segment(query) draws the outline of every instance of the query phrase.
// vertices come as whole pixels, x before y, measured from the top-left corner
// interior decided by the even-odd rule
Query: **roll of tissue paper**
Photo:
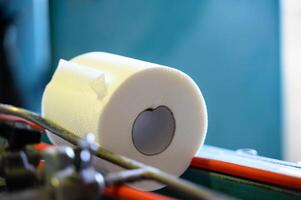
[[[98,144],[111,151],[131,158],[160,169],[176,176],[180,176],[188,167],[193,157],[204,142],[207,128],[207,114],[205,102],[199,89],[190,77],[178,70],[168,67],[107,53],[95,52],[81,55],[69,61],[61,60],[51,80],[44,91],[42,103],[42,115],[52,121],[82,137],[87,133],[94,133]],[[134,186],[144,190],[155,190],[163,186],[151,181],[144,181]],[[66,142],[49,133],[50,140],[55,144],[61,144]],[[116,171],[117,167],[106,163],[104,167],[109,171]]]

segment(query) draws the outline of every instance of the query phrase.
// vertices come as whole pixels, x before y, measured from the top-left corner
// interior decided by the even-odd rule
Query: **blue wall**
[[[21,97],[20,102],[22,102],[20,106],[36,111],[40,111],[40,106],[41,96],[44,89],[45,76],[49,74],[49,62],[50,58],[48,20],[48,0],[27,0],[25,1],[0,1],[0,5],[4,6],[5,14],[13,19],[12,24],[8,29],[8,35],[5,41],[5,46],[8,46],[7,51],[12,63],[10,66],[13,73],[16,88]],[[5,86],[11,83],[0,82]]]
[[[51,20],[53,68],[55,68],[59,58],[69,59],[79,54],[90,51],[106,51],[131,57],[175,67],[189,74],[199,85],[207,102],[209,115],[209,128],[206,143],[231,149],[247,147],[258,149],[259,154],[281,159],[280,129],[281,131],[280,116],[279,22],[279,2],[275,0],[213,0],[191,1],[140,1],[136,0],[126,1],[95,0],[97,1],[77,0],[67,1],[53,0],[50,3]]]

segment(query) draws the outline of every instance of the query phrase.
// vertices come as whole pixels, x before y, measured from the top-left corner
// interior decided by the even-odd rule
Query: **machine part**
[[[70,168],[66,168],[68,169],[62,171],[54,176],[51,180],[51,185],[54,190],[54,196],[56,200],[73,200],[90,199],[94,199],[101,196],[105,187],[103,176],[98,173],[92,168],[88,168],[81,171],[77,173]]]
[[[36,189],[32,189],[11,193],[7,192],[0,194],[0,200],[37,200],[53,200],[53,198],[51,196],[51,191],[47,188],[34,188]]]
[[[17,151],[24,150],[26,145],[40,143],[41,139],[41,132],[35,129],[33,129],[23,123],[21,123],[17,122],[17,123],[10,124],[6,123],[0,123],[1,138],[3,136],[6,140],[7,138],[8,146],[9,150],[13,151]]]
[[[131,159],[124,156],[119,155],[100,147],[93,153],[98,157],[108,161],[126,169],[134,169],[143,168],[147,171],[147,175],[149,179],[157,181],[179,191],[180,192],[185,193],[194,199],[231,199],[228,197],[219,195],[206,188],[199,186],[187,181],[178,178],[161,171],[158,169],[144,165],[144,164]],[[48,120],[32,112],[23,109],[8,105],[0,104],[0,114],[9,115],[23,119],[36,124],[42,128],[50,131],[54,134],[58,136],[72,144],[77,145],[77,141],[81,139],[71,132]]]
[[[46,167],[51,170],[51,178],[50,182],[51,186],[54,190],[55,199],[60,200],[67,200],[95,199],[103,193],[105,186],[104,180],[103,176],[99,173],[91,166],[93,157],[91,151],[92,141],[92,137],[89,133],[85,139],[78,140],[78,146],[74,150],[65,146],[65,151],[60,151],[56,154],[51,155],[60,155],[61,159],[50,159],[57,163],[56,166],[61,166],[65,165],[65,168],[54,173],[50,167]],[[46,159],[46,166],[52,164],[50,163],[48,164],[49,159]],[[68,164],[69,158],[74,162]],[[49,173],[47,169],[46,173]],[[58,156],[53,157],[58,158]],[[62,164],[58,163],[62,162]]]
[[[194,168],[190,167],[183,175],[183,178],[188,179],[202,185],[231,196],[235,197],[239,199],[250,200],[258,199],[271,200],[301,200],[301,190],[292,190],[281,187],[277,187],[273,185],[262,183],[264,182],[253,181],[249,179],[242,178],[232,175],[228,175],[224,173],[219,172],[215,172],[211,170],[205,170],[198,168]],[[165,190],[159,194],[167,195],[175,192],[170,190],[169,191]],[[177,198],[181,199],[185,199],[180,194]]]
[[[1,167],[0,171],[6,182],[6,186],[7,190],[11,191],[22,190],[32,187],[37,186],[39,181],[37,175],[36,170],[33,165],[31,165],[28,161],[27,156],[24,151],[20,151],[18,152],[13,152],[5,155],[1,157]]]
[[[245,148],[241,148],[243,149],[239,149],[235,151],[239,154],[246,154],[255,156],[259,154],[258,153],[255,149]]]
[[[105,180],[106,186],[115,186],[120,184],[133,182],[145,179],[148,179],[147,170],[143,169],[144,168],[140,168],[138,169],[128,170],[119,172],[111,173],[105,176]]]
[[[78,141],[78,145],[77,148],[74,149],[75,155],[74,161],[74,165],[77,171],[83,170],[90,167],[92,163],[92,157],[93,157],[92,153],[92,149],[94,141],[94,135],[90,133],[88,133],[85,137],[85,139],[82,139]]]
[[[229,174],[233,176],[264,183],[277,186],[283,188],[294,190],[301,190],[301,166],[294,163],[283,161],[265,157],[246,154],[241,154],[234,151],[229,150],[211,146],[204,146],[197,156],[193,158],[190,167],[200,169],[219,172],[225,174]]]
[[[42,132],[37,129],[35,129],[23,123],[17,122],[1,122],[0,125],[0,138],[1,142],[0,149],[1,147],[0,156],[2,157],[6,155],[11,152],[18,152],[22,151],[25,153],[28,160],[31,165],[35,166],[39,165],[40,157],[41,157],[39,152],[38,152],[34,149],[27,146],[27,145],[40,143],[41,139],[41,134]]]
[[[41,132],[37,130],[33,129],[29,126],[22,123],[16,122],[14,123],[0,123],[0,137],[7,141],[2,146],[0,156],[0,175],[4,178],[5,182],[5,188],[9,191],[17,191],[26,189],[37,186],[39,182],[39,178],[37,174],[36,167],[40,160],[40,154],[36,153],[37,152],[25,147],[29,144],[40,143]]]
[[[73,160],[75,156],[74,152],[72,148],[67,146],[58,146],[54,147],[51,147],[44,151],[43,155],[45,162],[46,177],[49,181],[53,175],[57,172],[66,168],[72,165],[74,161]]]
[[[114,199],[133,200],[137,199],[150,200],[175,200],[175,198],[169,197],[169,195],[166,196],[151,192],[145,192],[133,189],[129,187],[124,185],[119,185],[121,186],[107,187],[106,187],[105,191],[105,195]]]
[[[122,179],[122,182],[130,182],[131,177],[127,178],[120,177],[117,173],[111,173],[107,175],[109,175],[113,175],[109,177],[107,176],[105,178],[105,186],[104,195],[105,197],[109,197],[115,199],[119,199],[130,200],[137,199],[158,200],[173,200],[174,198],[166,196],[161,195],[151,192],[140,191],[127,186],[123,184],[120,184],[121,181],[115,179]],[[38,151],[46,151],[50,150],[55,151],[55,149],[60,148],[62,147],[60,146],[53,146],[49,144],[43,143],[42,143],[35,145],[35,147]],[[134,177],[135,180],[141,180],[141,177],[137,177],[137,179]],[[45,164],[46,164],[46,166],[49,161],[47,160]],[[1,180],[0,182],[0,189],[1,187]],[[59,156],[57,159],[61,158]],[[67,147],[70,148],[72,151],[71,147]],[[64,152],[66,151],[62,151],[60,152]],[[65,163],[67,162],[62,162]],[[125,172],[127,171],[122,171]],[[108,186],[111,185],[113,186]]]

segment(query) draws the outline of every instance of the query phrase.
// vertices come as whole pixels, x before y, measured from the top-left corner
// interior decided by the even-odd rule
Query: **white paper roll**
[[[199,89],[192,79],[185,74],[175,69],[164,66],[106,53],[95,52],[81,55],[69,61],[60,60],[58,68],[44,91],[42,105],[42,115],[49,119],[80,136],[90,132],[95,134],[97,142],[103,147],[111,151],[137,160],[177,176],[181,175],[188,167],[192,158],[203,144],[207,128],[207,114],[205,102]],[[149,181],[136,184],[141,190],[154,190],[163,186]],[[50,139],[57,144],[63,142],[50,134]],[[105,167],[110,171],[116,171],[116,167],[109,165]]]

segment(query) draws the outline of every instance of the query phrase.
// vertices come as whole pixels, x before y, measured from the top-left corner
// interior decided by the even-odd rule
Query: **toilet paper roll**
[[[106,53],[95,52],[81,55],[69,61],[61,60],[50,82],[44,91],[42,103],[42,115],[78,135],[83,136],[88,132],[94,133],[98,144],[111,151],[137,160],[160,169],[176,176],[180,176],[188,167],[192,158],[203,144],[207,128],[207,112],[203,97],[199,89],[190,77],[178,70],[164,66]],[[145,190],[159,189],[162,185],[148,181],[135,184],[139,188]],[[65,142],[50,134],[48,135],[54,144],[60,144]],[[105,164],[109,172],[118,169],[112,165]]]

